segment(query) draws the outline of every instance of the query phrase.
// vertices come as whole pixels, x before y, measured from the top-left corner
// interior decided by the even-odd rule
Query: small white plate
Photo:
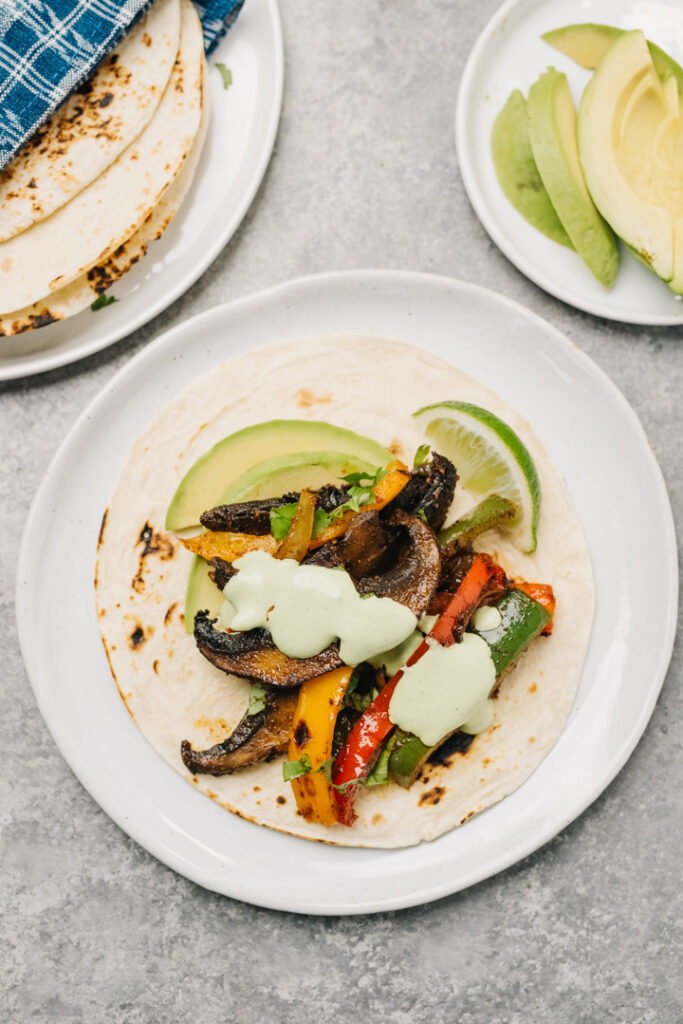
[[[23,656],[42,713],[67,762],[98,803],[132,837],[167,865],[206,887],[255,904],[297,912],[341,914],[377,911],[423,903],[471,885],[524,857],[551,838],[595,799],[626,761],[649,719],[671,655],[677,604],[677,562],[672,516],[660,470],[636,416],[607,376],[553,327],[514,303],[485,290],[447,278],[379,271],[333,274],[303,279],[209,311],[169,331],[130,361],[85,410],[53,462],[32,507],[20,550],[17,597],[18,626]],[[370,334],[410,342],[458,364],[524,413],[562,472],[588,540],[596,581],[596,614],[590,646],[575,706],[562,737],[531,778],[507,799],[434,842],[396,851],[341,848],[287,836],[239,819],[189,786],[149,745],[128,714],[113,684],[99,637],[94,605],[93,568],[99,525],[119,471],[140,432],[167,401],[213,364],[278,340],[328,332]]]
[[[120,301],[95,312],[89,309],[58,323],[11,338],[0,339],[0,381],[42,372],[83,358],[123,338],[159,314],[193,284],[226,245],[245,216],[265,172],[275,140],[280,114],[283,85],[283,47],[277,0],[249,0],[235,24],[208,59],[211,94],[211,116],[206,142],[192,186],[173,222],[162,238],[152,244],[144,258],[110,290]],[[232,84],[226,91],[215,63],[223,61],[232,72]]]
[[[490,138],[494,119],[514,88],[519,88],[527,96],[529,87],[549,65],[566,74],[577,106],[591,74],[542,40],[541,33],[573,23],[596,22],[629,29],[640,28],[678,61],[683,62],[683,6],[679,0],[543,0],[508,0],[485,27],[470,55],[461,80],[456,111],[456,142],[461,173],[471,204],[492,240],[518,269],[546,291],[581,310],[609,319],[637,324],[660,325],[683,325],[683,301],[621,245],[619,271],[613,287],[608,291],[599,284],[577,254],[548,239],[525,221],[504,195],[497,180],[491,156]]]

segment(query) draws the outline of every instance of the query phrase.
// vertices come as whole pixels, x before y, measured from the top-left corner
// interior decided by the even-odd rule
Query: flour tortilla
[[[85,189],[49,217],[0,245],[0,311],[19,310],[60,289],[102,261],[132,235],[150,214],[178,173],[189,152],[199,129],[202,106],[204,54],[201,25],[191,0],[181,0],[180,47],[166,88],[154,116],[141,134],[110,167]]]
[[[176,177],[141,227],[103,262],[52,295],[18,311],[0,316],[0,338],[20,334],[70,317],[89,307],[96,298],[123,277],[145,255],[150,244],[161,237],[173,219],[192,184],[205,142],[210,116],[208,69],[205,62],[203,93],[204,99],[200,127],[189,154]]]
[[[96,603],[102,637],[116,683],[129,711],[152,746],[195,787],[231,811],[257,823],[302,837],[353,846],[398,847],[433,839],[509,794],[529,777],[559,737],[576,694],[589,637],[594,605],[591,567],[584,537],[558,472],[523,417],[484,386],[438,358],[411,346],[369,337],[328,336],[295,340],[237,357],[203,375],[164,409],[139,438],[119,478],[101,533],[96,571]],[[367,434],[409,461],[423,438],[409,416],[416,408],[447,399],[462,399],[486,407],[508,422],[530,448],[543,489],[538,550],[531,556],[520,555],[503,535],[488,533],[482,544],[511,574],[552,584],[558,600],[554,634],[536,641],[502,683],[491,730],[475,738],[467,754],[454,755],[450,766],[428,766],[423,778],[407,791],[393,784],[358,791],[358,820],[353,827],[312,825],[298,816],[290,785],[282,781],[281,759],[220,778],[189,775],[179,755],[180,740],[188,738],[197,749],[212,745],[227,737],[246,709],[248,684],[216,669],[197,652],[193,638],[185,632],[182,609],[191,556],[163,527],[167,507],[179,481],[200,455],[225,436],[248,425],[275,418],[320,419]],[[458,486],[452,518],[474,503],[474,498]],[[146,548],[140,537],[148,523],[154,536]]]
[[[180,0],[157,0],[112,52],[104,58],[92,78],[71,95],[23,147],[14,159],[0,174],[0,242],[5,241],[51,214],[101,174],[143,130],[156,110],[169,78],[178,49],[180,25]]]

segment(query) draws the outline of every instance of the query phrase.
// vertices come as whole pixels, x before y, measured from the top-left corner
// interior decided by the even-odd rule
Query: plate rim
[[[408,271],[375,269],[334,271],[295,278],[207,309],[171,327],[124,364],[90,401],[77,418],[50,462],[31,504],[19,548],[15,594],[17,631],[23,660],[34,696],[48,729],[66,763],[98,805],[129,836],[162,863],[209,890],[255,905],[277,910],[316,915],[353,915],[389,911],[428,903],[465,889],[497,874],[538,850],[586,810],[614,779],[630,757],[647,727],[666,676],[676,635],[679,579],[675,525],[669,496],[659,463],[636,413],[608,374],[554,325],[516,301],[484,287],[444,275]],[[353,281],[361,288],[375,283],[430,284],[477,293],[484,301],[496,303],[515,313],[537,320],[556,342],[582,364],[610,392],[644,442],[656,485],[665,526],[665,543],[672,557],[669,561],[669,578],[665,582],[672,595],[652,683],[635,723],[604,772],[548,826],[486,864],[454,881],[447,881],[415,892],[350,904],[331,897],[323,905],[320,900],[308,905],[286,899],[261,898],[232,878],[220,887],[209,873],[170,849],[163,841],[127,819],[125,810],[72,760],[72,746],[59,724],[46,717],[40,679],[41,673],[31,634],[31,613],[26,569],[31,549],[31,536],[42,520],[44,497],[87,423],[114,389],[185,331],[216,315],[237,312],[284,298],[302,288],[318,288]]]
[[[528,0],[507,0],[494,13],[484,26],[471,49],[463,70],[456,98],[454,124],[456,153],[460,174],[470,203],[479,221],[493,242],[513,266],[538,287],[573,308],[609,321],[641,326],[674,326],[683,327],[683,303],[680,315],[676,316],[663,314],[636,314],[620,316],[616,311],[596,300],[578,301],[571,293],[528,260],[524,251],[509,244],[494,215],[489,209],[478,183],[473,164],[469,157],[466,137],[470,114],[468,108],[472,94],[472,80],[477,72],[482,54],[494,34],[501,30],[501,26],[514,9],[528,3]],[[536,0],[536,5],[540,4],[543,0]]]
[[[206,247],[190,271],[170,291],[161,293],[158,300],[149,304],[124,326],[105,331],[75,349],[57,352],[47,349],[14,361],[11,365],[4,366],[0,357],[0,382],[22,379],[75,363],[106,348],[127,337],[159,315],[193,286],[230,241],[244,219],[262,182],[272,155],[280,122],[284,88],[284,44],[278,0],[263,0],[272,33],[275,55],[273,74],[275,89],[270,101],[270,107],[251,181],[233,212],[232,216],[225,221],[223,229],[210,236]]]

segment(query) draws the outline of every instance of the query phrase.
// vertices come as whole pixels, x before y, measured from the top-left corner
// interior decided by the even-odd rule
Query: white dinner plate
[[[0,339],[0,381],[38,373],[78,360],[123,338],[160,313],[192,285],[225,246],[245,216],[265,172],[275,140],[280,114],[283,84],[283,47],[277,0],[249,0],[234,25],[208,59],[211,94],[211,114],[207,137],[194,181],[170,227],[160,240],[153,242],[144,258],[110,290],[119,301],[94,312],[90,308],[61,322],[14,337]],[[225,90],[216,62],[225,63],[232,73],[232,85]]]
[[[673,642],[677,601],[676,550],[671,510],[660,470],[635,414],[609,379],[579,350],[549,324],[514,303],[488,291],[447,278],[398,272],[356,272],[307,277],[206,312],[165,333],[128,363],[85,410],[52,463],[30,513],[19,557],[17,612],[22,651],[40,709],[62,753],[84,786],[120,827],[163,862],[206,887],[254,904],[307,913],[362,913],[424,903],[466,887],[510,865],[545,843],[593,801],[624,764],[648,722],[667,667]],[[99,636],[93,594],[94,556],[102,514],[129,450],[150,419],[175,395],[213,364],[278,340],[328,332],[375,335],[412,343],[451,361],[492,388],[525,415],[561,471],[587,537],[596,581],[596,613],[590,646],[574,708],[559,741],[534,774],[509,797],[433,843],[395,850],[341,848],[283,835],[240,819],[196,791],[149,745],[128,714],[112,680]]]
[[[543,0],[508,0],[485,27],[470,55],[461,80],[456,111],[456,141],[461,174],[472,205],[492,240],[518,269],[547,292],[580,309],[605,318],[637,324],[660,325],[683,325],[683,302],[620,243],[620,264],[616,281],[609,291],[599,284],[577,254],[547,238],[526,222],[504,195],[497,180],[491,156],[491,130],[495,118],[513,89],[520,89],[527,97],[529,87],[549,65],[566,74],[576,105],[592,74],[540,39],[542,33],[571,23],[596,22],[629,29],[638,28],[683,64],[683,4],[678,0]]]

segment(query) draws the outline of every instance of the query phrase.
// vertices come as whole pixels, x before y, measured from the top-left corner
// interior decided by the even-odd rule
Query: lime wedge
[[[527,554],[536,550],[536,535],[540,506],[540,487],[536,470],[528,450],[514,431],[504,422],[487,410],[469,403],[457,401],[447,401],[419,409],[413,416],[423,427],[426,435],[434,448],[453,461],[463,487],[480,497],[497,494],[517,504],[519,512],[510,526],[516,545]]]

